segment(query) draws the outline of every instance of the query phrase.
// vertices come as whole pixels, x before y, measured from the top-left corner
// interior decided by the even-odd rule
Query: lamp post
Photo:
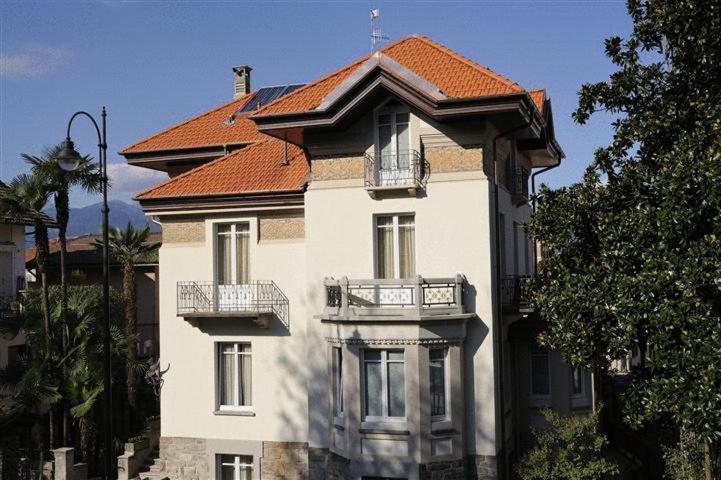
[[[70,136],[71,125],[77,116],[84,116],[90,119],[98,135],[99,165],[103,201],[102,210],[102,247],[103,293],[104,334],[103,338],[104,362],[104,438],[104,471],[106,480],[114,480],[113,457],[112,404],[110,333],[109,298],[109,260],[108,237],[108,217],[109,211],[107,197],[107,189],[108,183],[107,168],[106,110],[103,106],[101,114],[101,123],[100,127],[94,117],[85,111],[79,111],[73,114],[68,122],[66,138],[63,143],[61,152],[57,157],[58,165],[65,171],[72,171],[78,168],[82,157],[75,149]]]

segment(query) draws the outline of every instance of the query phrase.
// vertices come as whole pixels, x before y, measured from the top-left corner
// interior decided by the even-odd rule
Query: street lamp
[[[107,190],[108,183],[107,168],[106,110],[103,106],[101,114],[101,128],[92,115],[83,111],[79,111],[73,114],[68,122],[66,138],[62,145],[62,149],[56,160],[63,171],[72,171],[78,168],[82,158],[76,150],[70,136],[70,131],[73,120],[79,116],[85,116],[92,122],[98,135],[99,165],[103,201],[102,212],[103,221],[102,226],[103,303],[104,323],[104,335],[103,339],[104,357],[104,412],[105,436],[104,443],[105,447],[104,470],[106,480],[114,479],[112,415],[111,364],[110,341],[109,289],[108,211]]]

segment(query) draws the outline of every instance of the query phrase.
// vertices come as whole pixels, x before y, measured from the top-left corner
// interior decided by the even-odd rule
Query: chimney
[[[239,66],[233,67],[234,77],[234,99],[247,94],[251,91],[250,77],[251,67],[246,65]]]

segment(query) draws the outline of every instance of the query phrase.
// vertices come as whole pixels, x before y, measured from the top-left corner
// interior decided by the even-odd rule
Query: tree
[[[129,337],[137,337],[137,314],[135,270],[135,263],[153,251],[156,247],[148,242],[150,232],[149,225],[137,230],[129,221],[125,229],[113,228],[109,229],[109,252],[122,266],[123,285],[122,290],[125,303],[125,312],[126,332]],[[128,368],[127,373],[127,384],[128,402],[132,413],[137,405],[137,368],[133,366],[137,364],[137,343],[133,342],[128,344],[127,355]],[[96,247],[100,249],[103,245],[96,241]]]
[[[60,246],[60,258],[61,286],[63,294],[61,298],[63,313],[67,308],[67,270],[66,266],[67,248],[67,227],[69,220],[69,194],[71,187],[79,187],[89,193],[99,192],[101,185],[101,176],[98,166],[91,161],[90,157],[86,156],[81,159],[78,166],[74,171],[66,172],[60,168],[57,157],[62,149],[62,144],[44,149],[41,157],[22,153],[22,157],[32,168],[33,175],[39,178],[53,196],[55,208],[55,219],[58,226],[58,238]],[[65,443],[69,442],[68,413],[66,405],[63,412],[63,436]],[[64,349],[67,345],[67,325],[61,325],[62,334],[60,339]]]
[[[581,416],[566,418],[550,410],[545,410],[543,414],[549,426],[535,432],[536,446],[520,462],[518,472],[521,480],[601,480],[619,472],[615,464],[602,457],[603,450],[607,443],[604,437],[597,433],[598,423],[598,415]]]
[[[691,432],[704,443],[706,479],[721,478],[717,461],[721,440],[721,232],[721,2],[694,0],[676,2],[631,0],[627,6],[635,27],[627,41],[615,36],[606,40],[606,53],[617,68],[607,81],[582,86],[574,119],[583,124],[597,111],[607,111],[616,117],[612,144],[596,151],[594,160],[580,183],[553,191],[542,187],[537,199],[539,207],[528,229],[544,245],[545,257],[539,264],[540,275],[534,299],[540,315],[550,323],[543,341],[550,347],[561,351],[571,363],[593,368],[600,375],[607,371],[608,364],[634,348],[641,352],[642,363],[633,376],[626,399],[627,419],[633,426],[652,421],[670,421],[680,431]]]

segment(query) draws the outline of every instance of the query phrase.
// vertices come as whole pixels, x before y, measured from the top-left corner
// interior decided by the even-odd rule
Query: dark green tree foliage
[[[599,480],[610,477],[618,472],[617,466],[602,456],[606,442],[605,438],[597,433],[598,421],[597,415],[581,416],[566,418],[550,410],[545,410],[544,415],[549,427],[535,432],[536,446],[523,459],[519,465],[518,472],[521,480]]]
[[[594,161],[580,183],[553,191],[543,187],[538,196],[539,208],[530,225],[530,232],[543,244],[546,257],[541,263],[535,301],[542,316],[551,323],[544,340],[552,348],[562,351],[571,362],[604,371],[612,359],[619,358],[636,346],[645,360],[629,388],[628,419],[634,424],[662,418],[671,420],[681,430],[694,433],[707,445],[706,478],[719,478],[718,467],[710,463],[721,442],[721,0],[642,1],[632,0],[627,5],[635,27],[629,39],[608,38],[605,52],[617,68],[608,81],[582,86],[574,119],[584,124],[594,112],[604,110],[616,116],[613,139],[610,146],[596,150]]]

